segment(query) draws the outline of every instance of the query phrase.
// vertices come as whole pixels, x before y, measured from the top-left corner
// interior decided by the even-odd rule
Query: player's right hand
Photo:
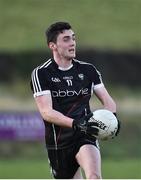
[[[98,131],[99,131],[98,127],[98,123],[96,122],[89,122],[90,118],[94,115],[91,113],[86,116],[80,119],[76,119],[73,121],[72,128],[77,131],[79,131],[83,133],[91,136],[98,135]]]

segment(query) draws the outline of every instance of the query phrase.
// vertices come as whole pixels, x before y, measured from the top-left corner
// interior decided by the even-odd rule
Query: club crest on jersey
[[[61,80],[60,79],[55,77],[54,79],[52,76],[51,80],[54,82],[61,82]]]
[[[78,74],[78,77],[82,80],[84,80],[84,74]]]

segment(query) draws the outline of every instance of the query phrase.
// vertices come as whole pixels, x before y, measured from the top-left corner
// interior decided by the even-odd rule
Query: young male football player
[[[116,105],[104,86],[100,73],[97,70],[93,65],[85,62],[79,61],[75,59],[76,53],[76,45],[75,34],[69,23],[63,22],[56,22],[50,26],[46,32],[47,41],[48,47],[52,50],[53,57],[32,71],[32,76],[31,87],[33,91],[34,97],[38,108],[44,121],[45,127],[45,134],[47,151],[50,164],[54,178],[64,179],[75,178],[81,178],[80,167],[84,170],[85,175],[87,179],[101,179],[101,157],[96,138],[90,134],[98,134],[97,123],[90,123],[89,120],[92,115],[89,104],[89,102],[93,91],[103,105],[103,107],[115,113],[116,111]]]

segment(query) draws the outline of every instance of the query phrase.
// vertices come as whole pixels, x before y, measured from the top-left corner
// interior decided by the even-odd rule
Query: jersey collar
[[[73,64],[72,64],[67,68],[63,68],[58,66],[58,69],[64,71],[66,71],[72,68],[73,66]]]
[[[62,71],[66,71],[71,69],[74,65],[74,60],[72,60],[72,64],[67,68],[63,68],[58,66],[58,65],[53,58],[52,60],[54,67]]]

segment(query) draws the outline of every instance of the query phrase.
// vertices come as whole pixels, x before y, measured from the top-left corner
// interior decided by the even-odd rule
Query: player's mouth
[[[71,49],[69,49],[70,54],[71,53],[74,53],[75,51],[75,49],[73,48]]]

